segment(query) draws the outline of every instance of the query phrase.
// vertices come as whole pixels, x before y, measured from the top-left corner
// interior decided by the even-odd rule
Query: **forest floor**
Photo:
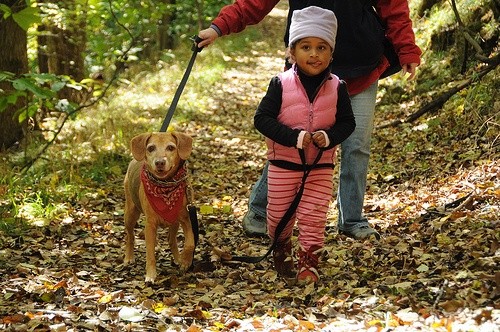
[[[249,190],[259,175],[265,160],[264,139],[253,129],[253,112],[271,77],[282,69],[283,52],[274,50],[282,32],[277,26],[284,26],[285,10],[276,9],[259,27],[266,32],[258,42],[251,42],[247,53],[223,54],[227,70],[202,92],[190,92],[189,85],[203,78],[195,70],[204,65],[204,53],[212,54],[218,50],[203,50],[178,108],[206,103],[204,107],[190,114],[190,121],[178,122],[176,129],[194,136],[194,149],[189,163],[200,224],[200,240],[196,250],[193,269],[184,275],[172,264],[164,233],[160,231],[157,253],[159,276],[154,285],[144,283],[145,263],[144,234],[138,226],[136,236],[136,262],[127,268],[122,265],[124,239],[122,182],[129,156],[125,141],[120,151],[109,152],[106,158],[121,163],[104,182],[89,186],[93,193],[79,197],[68,197],[69,212],[62,220],[55,219],[43,227],[32,228],[17,236],[0,233],[0,329],[10,331],[388,331],[500,331],[499,221],[500,217],[500,172],[498,145],[475,142],[477,149],[473,151],[462,141],[453,145],[437,143],[420,123],[375,130],[366,200],[365,213],[382,236],[381,241],[356,241],[338,234],[336,228],[336,209],[333,203],[328,219],[325,256],[321,264],[321,280],[315,285],[297,285],[278,278],[269,258],[256,265],[223,260],[227,254],[262,255],[270,244],[267,238],[248,238],[242,231],[241,220],[247,208]],[[140,100],[143,113],[124,136],[128,139],[139,127],[160,126],[162,107],[149,105],[146,97]],[[392,120],[404,106],[380,110],[376,125]],[[130,85],[114,93],[116,98],[135,93],[142,88]],[[76,124],[65,137],[82,135]],[[98,109],[83,116],[101,117],[104,109]],[[172,95],[178,83],[172,83],[165,95]],[[48,185],[58,180],[50,177]],[[120,119],[109,120],[117,125]]]

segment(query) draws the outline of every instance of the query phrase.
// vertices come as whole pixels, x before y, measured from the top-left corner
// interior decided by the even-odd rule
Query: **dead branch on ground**
[[[429,103],[423,106],[415,112],[411,114],[404,119],[398,119],[388,123],[377,126],[377,129],[381,129],[391,127],[395,127],[403,123],[410,123],[416,120],[425,114],[435,112],[442,108],[445,103],[455,94],[474,83],[479,81],[488,73],[493,70],[499,65],[500,61],[500,56],[497,55],[491,59],[490,63],[482,70],[468,79],[458,84],[442,94],[435,98]]]

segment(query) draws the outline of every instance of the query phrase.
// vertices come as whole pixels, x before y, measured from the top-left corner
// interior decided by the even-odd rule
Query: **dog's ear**
[[[178,153],[181,159],[183,160],[187,160],[190,155],[192,151],[192,140],[191,136],[188,135],[180,132],[172,132],[172,135],[176,138],[178,147]]]
[[[131,151],[134,158],[138,161],[140,161],[144,159],[146,155],[146,148],[147,142],[151,136],[151,133],[145,133],[136,136],[131,140],[130,145]]]

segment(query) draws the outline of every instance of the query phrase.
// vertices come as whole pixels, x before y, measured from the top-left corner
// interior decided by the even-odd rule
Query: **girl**
[[[319,281],[318,265],[320,253],[323,247],[327,211],[332,197],[334,160],[336,153],[336,146],[346,139],[355,129],[355,121],[345,83],[331,73],[329,68],[335,46],[337,19],[332,11],[312,6],[293,12],[289,36],[289,43],[291,58],[295,63],[292,68],[272,79],[266,94],[259,105],[254,118],[255,127],[266,137],[270,165],[268,173],[268,191],[267,224],[268,235],[274,240],[276,227],[293,200],[302,182],[304,163],[310,166],[321,151],[322,155],[307,177],[302,198],[291,221],[289,221],[277,240],[278,245],[273,254],[275,268],[280,275],[287,277],[297,276],[298,280]],[[299,250],[298,271],[295,275],[291,238],[296,219],[299,231]]]

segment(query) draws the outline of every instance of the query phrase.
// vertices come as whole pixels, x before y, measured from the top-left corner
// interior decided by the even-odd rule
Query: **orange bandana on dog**
[[[143,184],[146,197],[156,213],[162,217],[167,223],[172,224],[176,222],[183,202],[183,197],[187,185],[186,182],[187,175],[186,164],[179,169],[172,179],[168,181],[164,181],[154,178],[144,165],[141,175],[141,180]]]

